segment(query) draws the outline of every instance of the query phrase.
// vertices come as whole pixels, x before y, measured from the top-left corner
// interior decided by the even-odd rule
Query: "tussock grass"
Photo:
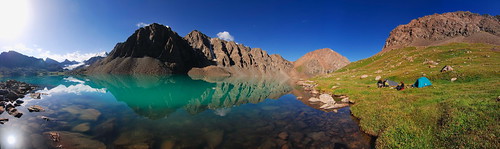
[[[338,71],[327,75],[314,78],[318,85],[318,89],[324,92],[331,92],[335,94],[348,94],[351,99],[357,102],[351,108],[353,115],[359,118],[361,127],[365,132],[378,137],[376,144],[376,148],[498,148],[500,144],[500,102],[495,101],[500,94],[500,53],[491,50],[495,46],[484,44],[453,43],[447,45],[422,48],[410,47],[391,51],[352,63]],[[399,82],[403,81],[408,86],[420,77],[425,76],[430,79],[433,85],[423,88],[408,88],[403,91],[397,91],[393,89],[376,87],[375,76],[379,76]],[[455,71],[442,73],[439,71],[446,65],[451,65]],[[440,63],[431,69],[423,63],[430,60]],[[453,82],[449,80],[455,76],[459,80]],[[360,75],[369,75],[368,78],[360,79]],[[378,70],[382,70],[382,73],[374,73]],[[339,86],[332,90],[332,86]]]

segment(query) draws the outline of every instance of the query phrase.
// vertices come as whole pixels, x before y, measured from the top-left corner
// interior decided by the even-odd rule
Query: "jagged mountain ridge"
[[[456,12],[452,12],[440,14],[435,14],[426,16],[413,20],[407,24],[403,25],[400,25],[391,31],[390,35],[387,39],[383,49],[381,53],[400,48],[411,46],[426,46],[441,45],[454,42],[479,43],[485,43],[497,45],[500,45],[500,16],[481,15],[469,12],[460,11]]]
[[[225,76],[230,75],[267,75],[282,74],[287,75],[293,68],[293,64],[278,55],[270,55],[265,51],[259,48],[252,48],[230,41],[225,41],[218,38],[211,38],[196,30],[190,33],[185,38],[181,37],[169,27],[155,23],[139,29],[123,43],[118,43],[110,54],[106,58],[87,67],[84,73],[89,74],[101,74],[105,73],[118,74],[185,74],[192,70],[189,75],[221,75],[219,74],[213,74],[215,68]]]
[[[196,30],[194,30],[183,38],[193,47],[193,49],[203,54],[207,61],[211,61],[211,65],[220,68],[226,68],[227,73],[240,75],[244,74],[257,75],[286,74],[292,70],[293,64],[276,54],[270,55],[265,51],[259,48],[251,48],[242,44],[238,44],[233,41],[227,41],[216,38],[211,38]],[[194,69],[189,75],[211,75],[210,72],[206,73],[193,72],[198,69]],[[212,69],[215,67],[208,67],[208,69]]]

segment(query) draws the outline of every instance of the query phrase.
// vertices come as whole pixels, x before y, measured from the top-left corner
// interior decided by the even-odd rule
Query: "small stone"
[[[381,79],[381,76],[376,76],[375,79],[376,81]]]
[[[349,97],[345,97],[347,98],[343,98],[342,97],[341,102],[345,102],[345,103],[349,102]]]
[[[361,79],[367,78],[369,76],[367,75],[361,75],[360,78]]]
[[[320,101],[320,99],[313,97],[311,97],[308,101],[312,102],[316,102]]]
[[[335,89],[339,87],[340,86],[332,86],[331,89]]]
[[[457,78],[451,78],[451,82],[453,82],[457,80]]]
[[[316,90],[312,90],[311,93],[314,94],[318,94],[320,93]]]

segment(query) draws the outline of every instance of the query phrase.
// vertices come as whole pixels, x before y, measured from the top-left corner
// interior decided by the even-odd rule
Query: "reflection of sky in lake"
[[[94,76],[92,77],[46,77],[22,78],[18,80],[42,86],[45,89],[38,91],[49,95],[42,95],[42,99],[23,98],[27,102],[17,109],[25,114],[20,118],[14,118],[5,112],[0,117],[6,117],[10,119],[6,124],[0,126],[1,148],[31,148],[35,146],[44,148],[52,146],[44,133],[55,131],[59,132],[71,140],[78,140],[82,142],[91,142],[95,145],[101,144],[115,148],[125,148],[135,146],[146,146],[150,148],[161,148],[163,144],[172,144],[177,147],[196,148],[216,147],[221,148],[253,148],[264,147],[280,148],[285,140],[291,148],[311,148],[327,146],[332,146],[336,143],[345,144],[352,148],[362,148],[370,145],[365,135],[360,132],[356,122],[352,119],[347,108],[341,110],[337,113],[327,113],[312,108],[299,101],[292,95],[288,94],[292,88],[285,83],[266,80],[233,80],[213,81],[193,80],[185,76],[142,77],[120,76]],[[46,112],[30,113],[25,108],[32,105],[39,105],[45,108]],[[277,137],[280,132],[288,132],[290,138],[282,140]],[[47,116],[53,121],[43,121],[39,116]],[[63,143],[69,148],[72,141]]]

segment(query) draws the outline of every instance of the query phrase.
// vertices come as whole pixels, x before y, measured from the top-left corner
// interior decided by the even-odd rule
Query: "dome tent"
[[[416,80],[416,82],[411,86],[414,87],[421,88],[423,87],[432,85],[432,84],[429,79],[425,77],[422,77]]]

